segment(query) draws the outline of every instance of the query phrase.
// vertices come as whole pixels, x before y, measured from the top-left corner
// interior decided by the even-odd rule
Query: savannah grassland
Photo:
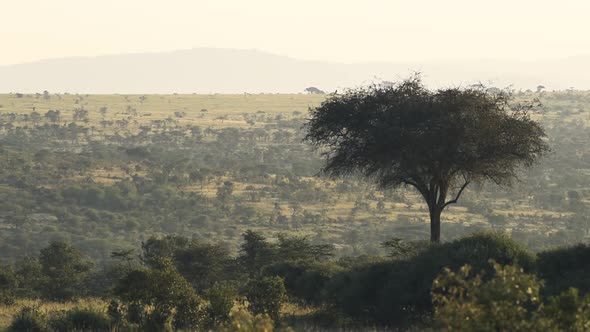
[[[302,128],[309,109],[320,104],[327,96],[300,94],[284,95],[266,94],[218,95],[88,95],[41,94],[0,94],[0,134],[6,135],[52,122],[43,115],[52,110],[60,110],[60,118],[52,125],[67,126],[72,123],[87,129],[60,148],[77,153],[92,141],[103,141],[124,147],[124,138],[144,132],[148,136],[163,132],[170,137],[187,136],[198,127],[200,144],[219,140],[224,130],[235,127],[239,144],[227,149],[238,156],[241,149],[252,148],[295,156],[308,155],[311,164],[318,166],[316,172],[299,172],[291,162],[282,162],[293,173],[289,176],[268,173],[263,178],[249,181],[247,176],[236,177],[239,172],[215,172],[215,165],[200,182],[180,181],[174,184],[174,189],[185,194],[195,193],[205,198],[207,207],[215,206],[220,210],[233,210],[224,224],[211,226],[199,237],[212,241],[225,241],[236,253],[242,232],[248,229],[260,231],[272,240],[279,233],[307,236],[317,242],[335,244],[337,255],[382,254],[379,243],[390,237],[418,240],[428,239],[428,210],[416,192],[410,188],[393,191],[381,191],[358,179],[331,180],[315,175],[321,164],[319,154],[301,142],[304,132]],[[553,151],[552,155],[508,189],[501,189],[492,185],[470,187],[460,202],[443,213],[443,238],[454,238],[470,232],[492,228],[506,231],[534,250],[588,240],[588,219],[586,215],[590,200],[590,92],[569,92],[518,93],[517,99],[540,99],[544,107],[530,114],[545,126]],[[95,242],[81,240],[79,233],[71,237],[93,249],[92,257],[108,260],[110,249],[123,247],[135,248],[149,236],[173,233],[189,236],[200,232],[199,226],[191,225],[166,231],[160,228],[155,231],[144,225],[131,225],[129,232],[118,229],[109,233],[83,234]],[[82,173],[69,173],[61,182],[71,184],[92,182],[106,187],[138,177],[151,177],[159,166],[129,159],[122,163],[94,162]],[[47,218],[33,218],[33,214],[25,214],[24,227],[12,221],[10,211],[0,211],[0,229],[8,231],[33,230],[64,235],[59,223],[48,225]],[[89,298],[75,304],[38,303],[42,311],[64,310],[75,305],[105,308],[106,303]],[[13,306],[0,306],[0,329],[6,326],[17,309],[33,302],[20,300]],[[302,194],[286,198],[272,193],[288,186],[295,178]],[[227,181],[232,183],[231,202],[217,205],[221,189]],[[8,164],[18,149],[7,143],[0,157]],[[190,160],[172,171],[179,179],[188,177]],[[0,182],[0,193],[6,195],[16,194],[20,189]],[[305,192],[327,198],[315,201],[301,197]],[[25,248],[14,248],[19,255],[32,254]],[[39,185],[48,190],[57,189],[53,183]],[[75,117],[82,109],[86,116]],[[240,164],[225,167],[240,169]],[[207,166],[206,156],[201,162]]]
[[[89,111],[89,121],[82,125],[92,128],[102,129],[109,134],[123,133],[124,131],[139,132],[141,126],[151,126],[155,123],[173,119],[181,127],[198,126],[204,130],[210,129],[237,128],[252,130],[265,130],[270,137],[274,130],[266,128],[275,124],[278,117],[285,119],[299,118],[304,119],[309,108],[318,105],[325,99],[325,95],[294,94],[290,95],[263,94],[225,95],[62,95],[45,100],[39,96],[17,98],[13,95],[0,95],[0,112],[12,112],[20,114],[29,114],[34,111],[43,114],[50,110],[61,110],[61,122],[67,123],[73,120],[73,109],[82,108]],[[410,190],[407,194],[409,203],[385,203],[392,210],[386,217],[390,220],[402,216],[427,222],[428,212],[425,206],[416,194]],[[338,196],[338,204],[319,204],[309,203],[303,204],[303,209],[336,218],[346,218],[355,203],[355,195]],[[92,173],[95,181],[100,183],[111,184],[128,176],[122,170],[110,167],[96,168]],[[205,186],[195,185],[182,188],[187,191],[196,191],[208,197],[214,198],[219,182],[227,178],[223,176],[208,182]],[[269,213],[274,209],[274,201],[265,201],[251,204],[257,211]],[[321,188],[328,189],[334,186],[334,182],[326,179],[309,177],[304,180],[312,181]],[[129,121],[125,129],[100,126],[102,121],[122,121]],[[234,182],[236,195],[244,195],[246,186],[260,187],[261,184]],[[464,208],[455,208],[453,212],[447,215],[450,221],[467,218]],[[327,233],[342,231],[342,225],[332,225]],[[282,205],[282,212],[288,216],[292,212],[288,205]],[[106,116],[101,116],[100,107],[107,107]],[[314,234],[313,230],[300,229],[303,234]],[[174,112],[185,112],[182,118],[175,117]],[[303,144],[298,140],[292,139],[289,143],[295,145]],[[361,212],[358,218],[368,218],[370,214]],[[367,200],[368,204],[376,206],[377,200]],[[252,117],[256,119],[254,124],[250,124],[246,121]],[[373,191],[367,185],[362,191]],[[256,143],[264,146],[272,142]]]
[[[60,110],[63,125],[73,120],[74,109],[84,109],[88,111],[88,120],[81,125],[90,128],[91,136],[97,132],[124,135],[124,131],[138,133],[142,127],[152,127],[156,124],[168,122],[181,129],[189,130],[191,126],[197,126],[205,132],[204,140],[213,140],[206,132],[229,128],[237,128],[266,135],[265,140],[258,140],[255,144],[263,146],[277,144],[268,139],[273,134],[276,122],[282,120],[299,119],[304,122],[309,108],[319,105],[327,95],[294,94],[288,95],[273,94],[211,95],[78,95],[68,94],[52,95],[48,100],[40,94],[16,98],[14,94],[0,95],[0,112],[22,114],[38,113],[42,115],[50,110]],[[343,194],[332,194],[336,182],[325,178],[307,177],[303,179],[339,198],[335,204],[303,203],[301,209],[329,217],[347,219],[359,198],[359,193],[366,195],[361,200],[370,207],[359,209],[353,224],[382,223],[411,232],[416,228],[418,238],[427,232],[428,211],[417,193],[411,189],[401,191],[404,201],[385,201],[385,213],[375,215],[375,207],[382,194],[369,185],[360,183],[360,192]],[[521,95],[516,98],[529,100],[539,98],[543,104],[542,110],[532,113],[532,117],[551,127],[556,123],[569,123],[585,127],[590,126],[590,117],[584,107],[589,108],[583,101],[589,99],[590,94],[583,92],[548,92],[541,95],[535,94]],[[526,196],[516,201],[500,196],[486,203],[493,209],[493,213],[501,216],[560,219],[569,216],[572,212],[532,206]],[[450,208],[443,216],[445,222],[485,228],[490,226],[486,218],[478,213],[469,213],[467,208],[460,204]],[[129,176],[121,169],[106,166],[94,169],[91,174],[96,182],[109,184]],[[184,186],[181,190],[198,192],[213,199],[219,182],[228,179],[224,175],[201,185]],[[249,204],[258,211],[269,213],[275,209],[275,201],[265,200]],[[234,194],[241,197],[247,193],[246,186],[257,188],[262,184],[234,181]],[[539,222],[533,231],[549,234],[558,230],[554,224]],[[346,231],[347,226],[334,223],[324,230],[329,233]],[[294,133],[286,142],[291,146],[303,144]],[[316,233],[313,228],[303,228],[296,231],[310,236]],[[281,204],[281,212],[286,215],[293,213],[288,204]],[[516,220],[501,226],[509,230],[518,224]],[[472,191],[471,198],[477,200],[477,194]],[[570,96],[583,100],[571,101]],[[589,175],[590,169],[580,170]],[[516,190],[522,184],[516,182]],[[106,107],[106,113],[99,110]],[[396,222],[401,218],[406,222]],[[104,121],[111,122],[105,126]]]

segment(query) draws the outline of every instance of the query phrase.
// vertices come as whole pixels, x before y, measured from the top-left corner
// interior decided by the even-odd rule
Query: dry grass
[[[49,315],[53,312],[72,309],[73,308],[80,308],[84,309],[91,308],[95,310],[105,311],[108,304],[101,300],[93,298],[85,298],[78,301],[70,302],[47,302],[39,300],[35,300],[21,299],[17,300],[15,304],[8,306],[4,305],[0,305],[0,330],[6,329],[10,324],[14,316],[24,307],[36,307],[44,314]]]
[[[180,125],[195,125],[203,127],[219,128],[226,127],[250,127],[243,114],[256,114],[258,120],[254,123],[254,127],[261,127],[268,123],[272,123],[274,116],[280,114],[285,118],[304,115],[310,107],[316,106],[324,100],[326,96],[318,95],[289,94],[223,95],[147,95],[142,102],[139,95],[53,95],[46,101],[42,96],[28,95],[18,99],[15,94],[0,94],[0,112],[23,114],[29,114],[34,111],[43,116],[48,110],[61,110],[61,122],[69,122],[73,120],[74,109],[82,108],[88,111],[90,121],[88,125],[98,127],[103,119],[111,121],[129,119],[137,121],[135,127],[148,124],[153,120],[161,120],[172,118],[179,121]],[[108,107],[104,118],[100,111],[100,107]],[[175,112],[184,112],[184,116],[180,118],[175,118]]]

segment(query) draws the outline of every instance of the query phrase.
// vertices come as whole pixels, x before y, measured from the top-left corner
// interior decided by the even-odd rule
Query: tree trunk
[[[431,242],[437,243],[440,242],[440,237],[441,225],[440,227],[441,220],[440,220],[442,209],[440,209],[435,203],[433,207],[429,207],[430,213],[430,224],[431,238]]]

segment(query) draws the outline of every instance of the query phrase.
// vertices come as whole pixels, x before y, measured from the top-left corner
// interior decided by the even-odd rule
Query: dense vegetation
[[[587,324],[577,312],[589,304],[584,296],[590,289],[590,250],[587,246],[590,216],[590,169],[589,92],[516,93],[522,99],[539,98],[544,107],[531,115],[544,126],[552,152],[541,164],[519,175],[520,182],[508,189],[475,186],[465,191],[459,204],[446,212],[441,244],[429,245],[419,241],[429,238],[428,209],[413,189],[378,190],[353,177],[333,181],[315,176],[323,163],[321,157],[301,142],[308,107],[317,106],[323,99],[322,95],[164,96],[96,96],[42,93],[34,95],[16,94],[0,95],[0,258],[4,263],[0,277],[0,300],[7,305],[31,298],[61,302],[91,297],[103,299],[102,305],[72,308],[49,314],[34,307],[23,308],[12,323],[16,331],[29,324],[52,330],[135,328],[219,329],[236,330],[236,326],[264,327],[275,326],[439,326],[452,328],[456,317],[441,314],[463,305],[481,317],[490,309],[476,299],[468,302],[443,293],[434,296],[431,287],[444,266],[461,275],[441,274],[440,283],[471,285],[474,274],[458,272],[467,263],[475,273],[486,270],[482,283],[500,273],[514,273],[539,294],[535,308],[528,306],[520,321],[542,316],[546,325],[557,330]],[[523,268],[524,277],[511,267],[514,263]],[[498,230],[506,233],[476,233],[486,230]],[[576,304],[564,309],[563,301]],[[489,259],[503,266],[489,265]]]
[[[17,324],[38,324],[53,330],[68,331],[78,328],[140,330],[185,329],[194,330],[223,328],[245,312],[247,323],[262,318],[268,324],[283,327],[363,328],[367,326],[412,327],[444,327],[452,329],[471,319],[474,332],[487,325],[490,330],[506,330],[506,326],[545,326],[556,331],[570,331],[575,326],[590,327],[590,260],[579,258],[590,255],[590,246],[582,245],[534,254],[501,233],[480,233],[442,244],[417,243],[389,245],[389,257],[366,256],[334,258],[332,245],[312,245],[306,238],[280,236],[277,242],[271,242],[258,232],[246,231],[238,254],[235,258],[217,244],[208,244],[178,236],[154,237],[143,243],[139,258],[124,252],[113,252],[114,264],[104,268],[93,268],[76,247],[55,241],[36,256],[3,268],[0,277],[0,297],[5,305],[11,305],[20,298],[39,298],[45,301],[69,301],[91,296],[103,299],[103,306],[79,307],[46,315],[34,307],[24,307],[12,322],[15,331]],[[287,302],[301,309],[291,312],[283,310]],[[557,258],[562,264],[554,264]]]
[[[338,254],[380,253],[379,243],[393,237],[415,240],[426,239],[428,232],[428,210],[414,190],[380,191],[352,177],[334,182],[315,177],[323,161],[301,142],[307,107],[317,105],[322,97],[315,95],[286,96],[264,95],[226,96],[98,96],[46,95],[4,95],[0,97],[1,145],[0,201],[1,253],[3,259],[10,261],[37,252],[53,240],[68,240],[98,261],[105,261],[112,250],[134,248],[152,235],[183,234],[192,238],[223,241],[232,252],[236,253],[241,233],[248,229],[260,230],[273,239],[279,231],[311,236],[318,243],[334,243]],[[520,182],[508,190],[493,186],[467,189],[458,206],[451,207],[444,218],[448,228],[442,232],[443,240],[489,228],[505,230],[534,250],[584,241],[588,234],[590,159],[587,105],[590,95],[582,92],[558,92],[521,96],[527,99],[539,97],[545,108],[533,115],[544,125],[553,152],[541,165],[520,175]]]

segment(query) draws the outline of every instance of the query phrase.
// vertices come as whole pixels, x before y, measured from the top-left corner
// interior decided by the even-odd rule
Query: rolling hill
[[[421,71],[426,82],[434,87],[481,82],[490,85],[501,87],[512,85],[516,88],[533,89],[538,85],[543,85],[550,89],[566,89],[572,87],[582,90],[590,89],[590,55],[550,61],[509,61],[493,60],[471,61],[445,61],[422,63],[359,63],[351,64],[301,60],[253,50],[199,48],[169,52],[110,55],[91,57],[68,57],[14,65],[0,66],[0,93],[17,92],[31,93],[46,90],[53,92],[90,93],[249,93],[302,92],[306,87],[315,86],[326,91],[367,84],[381,79],[392,81],[406,77],[414,71]]]

